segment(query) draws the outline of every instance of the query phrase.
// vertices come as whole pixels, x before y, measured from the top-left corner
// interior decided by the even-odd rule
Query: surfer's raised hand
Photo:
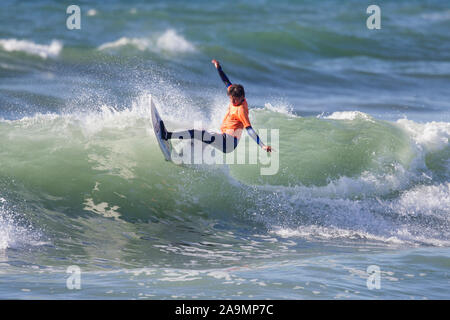
[[[217,69],[220,68],[220,63],[216,60],[214,58],[211,62],[214,64]]]

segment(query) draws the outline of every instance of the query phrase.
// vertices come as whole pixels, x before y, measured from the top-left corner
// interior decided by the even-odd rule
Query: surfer
[[[268,152],[272,151],[271,146],[265,145],[254,130],[251,125],[248,114],[248,105],[245,96],[244,86],[237,84],[232,84],[223,71],[220,63],[216,60],[211,60],[218,71],[219,75],[227,88],[227,94],[230,100],[229,107],[220,127],[221,133],[211,132],[204,130],[193,129],[179,132],[170,132],[166,130],[163,121],[160,122],[161,132],[161,138],[165,140],[174,139],[197,139],[218,149],[225,153],[231,152],[236,148],[241,137],[243,128],[245,128],[250,137],[264,150]]]

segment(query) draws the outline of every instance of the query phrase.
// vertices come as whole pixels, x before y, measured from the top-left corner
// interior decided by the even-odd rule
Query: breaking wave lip
[[[450,122],[438,122],[434,121],[425,123],[418,123],[406,118],[395,121],[396,125],[403,129],[414,142],[427,150],[435,151],[445,148],[448,144],[450,136]],[[371,122],[375,122],[371,116],[363,112],[357,111],[341,111],[337,112],[334,112],[330,115],[326,116],[322,114],[317,117],[320,118],[336,120],[363,120]]]
[[[277,104],[273,105],[272,103],[265,103],[264,105],[264,109],[269,110],[269,111],[279,113],[289,117],[295,118],[299,118],[300,116],[294,114],[293,112],[293,108],[290,106],[283,104]]]
[[[367,121],[372,122],[374,122],[373,118],[367,114],[359,111],[341,111],[337,112],[334,112],[330,115],[326,116],[322,115],[317,116],[320,118],[338,120],[354,120],[358,119]]]
[[[441,150],[447,146],[449,141],[450,135],[450,122],[435,122],[435,121],[424,123],[417,123],[411,120],[405,119],[399,119],[396,123],[413,139],[416,144],[420,146],[426,150],[434,151]]]
[[[102,44],[98,48],[98,50],[102,50],[118,48],[125,46],[133,46],[142,51],[148,50],[154,52],[160,52],[162,51],[174,53],[184,53],[197,51],[196,50],[195,46],[180,35],[173,29],[168,29],[162,34],[156,38],[133,38],[123,37],[115,41]]]
[[[149,41],[148,39],[140,38],[133,38],[123,37],[113,42],[108,42],[103,44],[98,47],[98,50],[103,50],[125,46],[130,45],[134,46],[140,50],[143,51],[149,47]]]
[[[0,47],[4,50],[8,52],[14,52],[16,51],[38,56],[44,59],[51,58],[56,58],[60,53],[64,45],[58,40],[54,40],[48,45],[38,44],[28,40],[18,40],[13,38],[11,39],[0,39]]]

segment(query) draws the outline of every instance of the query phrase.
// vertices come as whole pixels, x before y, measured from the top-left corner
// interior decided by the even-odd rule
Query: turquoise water
[[[2,1],[0,19],[0,298],[39,299],[183,298],[298,299],[448,299],[450,291],[450,171],[449,167],[450,103],[450,8],[445,1],[381,1],[382,30],[367,30],[367,3],[359,1],[239,1],[215,4],[206,1],[124,2],[81,2],[81,30],[66,29],[67,4],[59,1]],[[198,121],[206,128],[217,130],[228,105],[224,88],[210,60],[217,58],[232,81],[245,85],[253,127],[279,130],[279,169],[275,175],[260,175],[262,164],[177,166],[164,161],[152,131],[149,97],[153,96],[169,128],[188,128]],[[69,290],[66,285],[68,266],[78,266],[81,271],[81,289]],[[380,288],[369,290],[367,268],[373,264],[380,268]],[[245,153],[246,140],[235,153]]]

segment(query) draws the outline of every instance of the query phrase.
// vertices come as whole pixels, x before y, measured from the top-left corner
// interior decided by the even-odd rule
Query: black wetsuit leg
[[[219,150],[225,153],[233,152],[237,146],[239,141],[236,137],[223,133],[213,133],[202,130],[192,129],[190,130],[175,132],[167,132],[166,136],[168,140],[169,139],[195,139],[203,142],[210,145]]]

